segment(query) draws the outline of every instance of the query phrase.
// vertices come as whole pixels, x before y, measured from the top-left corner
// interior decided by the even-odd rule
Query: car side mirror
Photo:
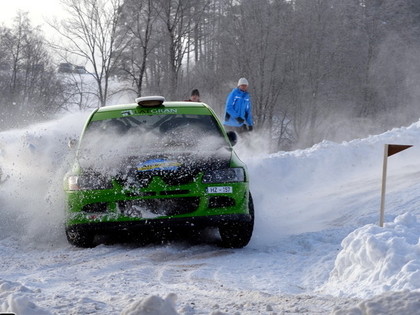
[[[229,140],[232,146],[236,145],[237,141],[238,141],[238,137],[236,133],[237,132],[232,131],[228,131],[227,134]]]

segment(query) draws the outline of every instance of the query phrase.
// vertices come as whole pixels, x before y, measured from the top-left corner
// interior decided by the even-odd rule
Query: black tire
[[[83,232],[76,230],[70,229],[66,229],[66,234],[68,242],[72,245],[83,248],[90,248],[95,247],[94,240],[95,235],[93,233],[87,232]]]
[[[247,222],[230,222],[223,225],[219,226],[219,232],[222,241],[221,246],[228,248],[243,248],[248,244],[251,239],[253,231],[254,223],[254,209],[253,200],[250,192],[249,197],[248,208],[251,216],[251,220]]]

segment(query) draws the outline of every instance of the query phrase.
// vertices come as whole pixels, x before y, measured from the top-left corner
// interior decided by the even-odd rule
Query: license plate
[[[207,187],[207,193],[211,194],[226,193],[232,193],[233,191],[232,187],[230,186],[216,186],[214,187]]]

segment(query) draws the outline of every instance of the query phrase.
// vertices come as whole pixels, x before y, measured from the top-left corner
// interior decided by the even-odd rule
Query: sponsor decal
[[[174,161],[162,159],[153,159],[145,162],[140,163],[136,166],[137,170],[137,171],[141,172],[159,170],[177,170],[180,165],[181,167],[181,163]]]
[[[178,113],[178,109],[162,108],[153,108],[149,109],[139,109],[138,112],[140,114],[176,114]]]

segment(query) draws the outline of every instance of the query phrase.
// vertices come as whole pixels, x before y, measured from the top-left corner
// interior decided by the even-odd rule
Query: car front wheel
[[[70,229],[66,229],[66,234],[68,242],[73,245],[79,247],[85,248],[89,248],[94,247],[94,234],[89,232],[83,232],[76,230]]]
[[[248,205],[249,213],[251,216],[251,220],[247,222],[230,222],[226,224],[219,226],[219,233],[221,237],[223,247],[232,248],[242,248],[246,246],[249,242],[252,236],[254,224],[254,209],[253,200],[251,194],[249,194],[249,200]]]

